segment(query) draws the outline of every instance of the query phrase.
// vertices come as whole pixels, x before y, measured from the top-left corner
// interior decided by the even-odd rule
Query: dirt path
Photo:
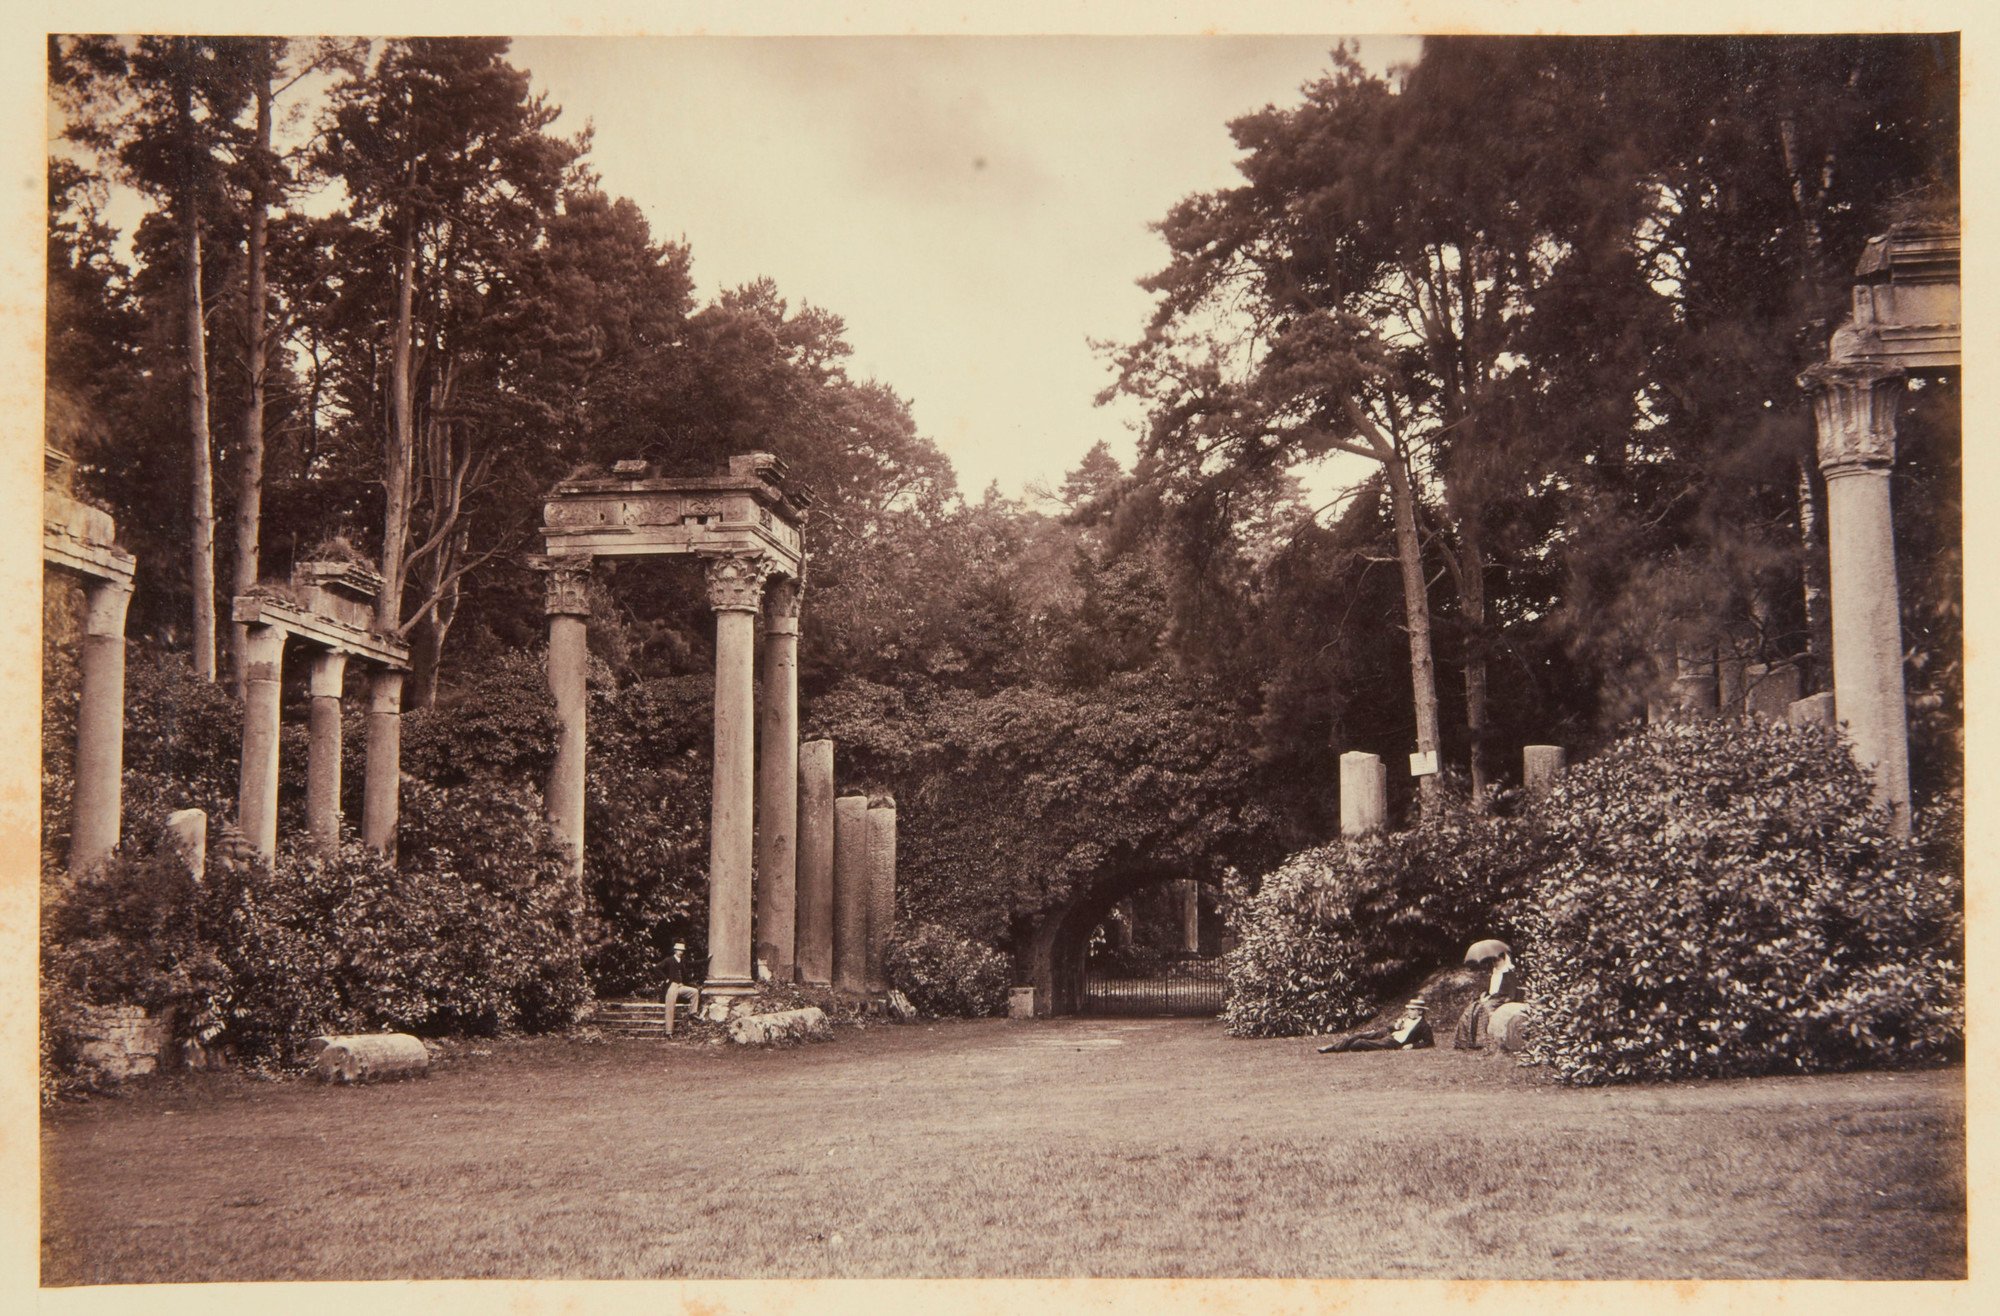
[[[1241,1042],[1203,1021],[1077,1020],[1022,1025],[998,1021],[866,1029],[828,1045],[781,1051],[546,1040],[495,1044],[416,1083],[348,1090],[207,1076],[52,1115],[44,1127],[44,1283],[313,1278],[880,1275],[1260,1275],[1514,1277],[1942,1277],[1964,1274],[1964,1093],[1960,1071],[1767,1080],[1583,1091],[1552,1087],[1501,1058],[1444,1051],[1318,1057],[1310,1041]]]

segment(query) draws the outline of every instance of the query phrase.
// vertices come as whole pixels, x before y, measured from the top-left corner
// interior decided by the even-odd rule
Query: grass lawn
[[[797,1050],[539,1038],[471,1048],[416,1082],[350,1089],[209,1075],[170,1079],[46,1116],[43,1126],[43,1284],[295,1279],[920,1276],[1220,1276],[1503,1278],[1964,1278],[1966,1249],[1964,1073],[1876,1074],[1591,1090],[1559,1089],[1499,1057],[1450,1051],[1316,1056],[1312,1039],[1242,1042],[1203,1019],[880,1025]]]

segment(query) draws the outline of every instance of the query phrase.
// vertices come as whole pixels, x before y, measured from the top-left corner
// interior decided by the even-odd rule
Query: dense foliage
[[[1709,722],[1656,727],[1571,770],[1538,813],[1552,856],[1518,910],[1520,957],[1538,1015],[1527,1058],[1576,1083],[1893,1067],[1956,1057],[1964,1029],[1963,874],[1926,865],[1918,848],[1892,839],[1884,814],[1870,806],[1870,780],[1831,734],[1764,723]]]
[[[1957,1056],[1964,1031],[1962,870],[1952,829],[1963,824],[1955,809],[1940,808],[1917,844],[1897,841],[1870,799],[1871,780],[1831,733],[1754,720],[1663,724],[1626,739],[1562,776],[1558,788],[1514,817],[1474,817],[1457,808],[1408,832],[1319,846],[1296,855],[1237,898],[1227,1015],[1231,1031],[1256,1037],[1344,1029],[1456,958],[1470,940],[1494,934],[1512,941],[1537,1015],[1527,1058],[1568,1082],[1587,1083],[1915,1065]]]
[[[884,960],[890,986],[903,992],[922,1015],[982,1018],[995,1014],[1005,1005],[1012,978],[1008,958],[987,946],[931,924],[919,924],[891,940]]]
[[[1405,994],[1481,936],[1511,934],[1507,912],[1537,865],[1542,842],[1533,828],[1515,820],[1476,815],[1458,795],[1446,795],[1447,806],[1427,812],[1417,828],[1385,835],[1342,839],[1297,853],[1253,887],[1237,881],[1230,905],[1236,944],[1226,957],[1225,1025],[1236,1035],[1260,1037],[1332,1032],[1352,1026],[1390,999]]]

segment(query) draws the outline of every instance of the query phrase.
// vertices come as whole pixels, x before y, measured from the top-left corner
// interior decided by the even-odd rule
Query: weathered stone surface
[[[400,1033],[361,1035],[334,1035],[313,1038],[308,1048],[316,1053],[314,1057],[315,1072],[324,1081],[347,1084],[423,1075],[428,1070],[429,1054],[422,1042],[414,1036]]]
[[[1523,748],[1523,783],[1525,791],[1531,796],[1543,794],[1552,788],[1556,779],[1566,766],[1566,751],[1560,746],[1530,745]]]
[[[708,969],[705,989],[745,986],[754,982],[753,933],[754,884],[755,730],[755,614],[762,596],[763,578],[755,565],[731,559],[712,559],[708,564],[710,602],[715,611],[716,640],[709,881]]]
[[[893,800],[870,805],[867,814],[868,881],[866,933],[865,981],[867,990],[874,993],[887,991],[886,954],[893,929],[895,914],[897,815]]]
[[[166,821],[166,829],[195,880],[200,881],[206,869],[208,818],[203,810],[191,808],[171,812]]]
[[[755,959],[760,976],[793,982],[796,963],[799,772],[797,656],[799,635],[800,590],[797,580],[777,576],[766,589],[763,688],[757,712],[759,722],[755,852]]]
[[[1799,699],[1800,677],[1796,666],[1788,663],[1775,665],[1755,664],[1746,669],[1746,707],[1749,715],[1776,721],[1786,721],[1790,706]]]
[[[1013,1019],[1032,1019],[1035,1015],[1035,988],[1031,986],[1017,986],[1010,989],[1008,1004],[1008,1018]]]
[[[1830,692],[1822,692],[1796,701],[1788,707],[1787,718],[1791,725],[1801,727],[1817,725],[1831,727],[1835,724],[1835,695]]]
[[[841,796],[834,801],[835,831],[833,888],[834,908],[833,945],[833,985],[840,990],[858,993],[866,990],[868,881],[868,801],[864,795]]]
[[[97,1006],[81,1008],[77,1054],[80,1061],[108,1079],[117,1080],[154,1073],[168,1040],[168,1021],[154,1018],[149,1012],[137,1006]]]
[[[826,985],[832,983],[834,958],[834,748],[831,740],[809,741],[800,746],[799,773],[796,909],[796,955],[799,980],[809,984]]]
[[[404,672],[378,668],[370,674],[363,807],[361,830],[363,842],[392,859],[396,852],[400,798],[400,737],[401,703]]]
[[[80,696],[76,727],[75,776],[70,862],[71,873],[81,873],[108,856],[120,840],[122,805],[122,752],[124,728],[125,624],[132,588],[129,580],[92,581],[87,588],[85,626],[80,648]]]
[[[906,1021],[914,1020],[917,1016],[917,1010],[902,991],[891,989],[886,996],[889,1013],[899,1020]]]
[[[1351,750],[1340,757],[1340,805],[1342,834],[1349,836],[1363,835],[1382,831],[1387,823],[1386,767],[1378,755]]]
[[[285,630],[271,625],[251,625],[248,632],[238,814],[239,826],[258,854],[268,859],[276,854],[282,677]]]
[[[769,1044],[786,1041],[831,1040],[831,1026],[823,1011],[816,1006],[798,1009],[760,1014],[746,1014],[733,1019],[729,1025],[729,1036],[733,1042],[744,1045]]]
[[[1488,1022],[1488,1030],[1491,1041],[1502,1050],[1512,1053],[1521,1051],[1526,1044],[1528,1031],[1533,1019],[1533,1008],[1522,1002],[1507,1002],[1495,1008]]]

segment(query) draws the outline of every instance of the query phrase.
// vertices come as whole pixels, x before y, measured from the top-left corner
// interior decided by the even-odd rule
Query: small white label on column
[[[1412,753],[1410,757],[1410,776],[1417,777],[1435,775],[1439,770],[1437,750]]]

